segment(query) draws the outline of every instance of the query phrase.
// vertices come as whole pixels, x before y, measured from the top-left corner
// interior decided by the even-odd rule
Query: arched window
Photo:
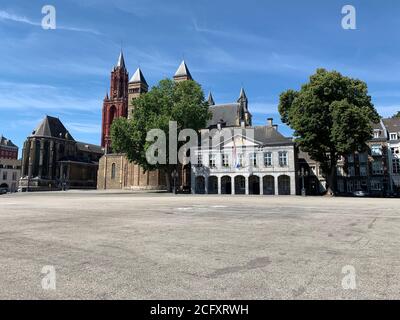
[[[111,170],[111,179],[115,179],[116,171],[116,164],[114,163],[112,163]]]
[[[111,125],[116,115],[116,107],[114,106],[112,106],[109,111],[109,124]]]

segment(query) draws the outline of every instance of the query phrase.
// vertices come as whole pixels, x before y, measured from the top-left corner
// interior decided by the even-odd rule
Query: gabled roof
[[[183,60],[177,70],[174,76],[175,77],[185,77],[185,76],[189,78],[190,79],[192,79],[192,77],[188,68],[184,60]]]
[[[207,123],[207,127],[214,126],[215,126],[220,122],[224,123],[225,126],[229,127],[238,125],[237,120],[240,107],[240,103],[229,103],[231,104],[226,104],[214,105],[210,107],[210,111],[212,112],[212,117]]]
[[[68,131],[59,119],[54,117],[48,116],[46,116],[37,128],[37,129],[32,132],[32,136],[49,137],[51,137],[65,139],[68,137],[68,140],[74,140],[72,136],[70,135]]]
[[[4,146],[17,148],[17,146],[16,145],[12,143],[13,142],[2,135],[0,135],[0,145]]]
[[[376,141],[376,142],[380,141],[384,141],[387,139],[386,134],[386,128],[384,127],[382,122],[379,122],[375,123],[371,123],[372,128],[374,132],[372,137],[371,140],[372,141]],[[375,136],[375,132],[379,132],[379,136]]]
[[[254,127],[247,127],[243,128],[239,127],[235,127],[223,128],[223,130],[230,130],[232,137],[237,135],[238,132],[241,131],[243,136],[247,135],[246,134],[246,130],[253,130],[254,136],[248,137],[246,139],[257,144],[261,146],[268,146],[289,145],[293,145],[295,144],[291,138],[285,137],[280,133],[274,127],[270,126],[256,126]],[[217,134],[217,131],[209,131],[214,134]],[[229,142],[228,139],[225,143]]]
[[[129,82],[132,83],[143,83],[147,85],[147,83],[140,68],[138,68],[131,78]]]
[[[398,118],[394,117],[396,118],[391,118],[383,119],[383,122],[386,128],[389,133],[396,133],[400,132],[400,118]]]

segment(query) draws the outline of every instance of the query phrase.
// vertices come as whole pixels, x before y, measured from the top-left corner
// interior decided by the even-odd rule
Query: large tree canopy
[[[161,81],[147,93],[140,96],[131,102],[134,105],[133,112],[129,119],[119,118],[114,121],[111,128],[112,147],[115,152],[121,152],[126,153],[128,159],[132,162],[138,164],[146,170],[161,169],[166,175],[167,186],[170,188],[170,174],[173,166],[168,164],[168,154],[167,159],[167,164],[150,164],[146,158],[146,152],[153,142],[146,141],[146,137],[148,132],[153,129],[162,129],[166,135],[167,147],[169,142],[169,121],[177,121],[177,133],[183,129],[193,129],[197,131],[205,127],[207,121],[210,117],[209,107],[204,98],[204,94],[199,84],[192,80],[177,82],[167,79]]]
[[[312,159],[320,163],[328,183],[328,193],[334,193],[336,186],[336,168],[338,156],[347,154],[354,151],[365,149],[365,142],[371,138],[372,132],[371,122],[379,121],[379,116],[374,107],[368,94],[367,84],[362,81],[346,77],[335,71],[330,72],[324,69],[318,69],[316,73],[310,77],[309,83],[303,85],[300,91],[288,90],[280,95],[279,111],[283,122],[289,125],[294,131],[294,135],[299,146],[303,151],[308,152]]]

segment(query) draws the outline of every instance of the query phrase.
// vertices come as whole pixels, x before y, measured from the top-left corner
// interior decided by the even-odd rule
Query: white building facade
[[[226,140],[217,146],[208,148],[200,147],[193,152],[191,177],[192,193],[197,194],[222,194],[263,195],[296,195],[296,160],[295,145],[290,138],[283,137],[277,130],[277,126],[272,125],[272,118],[269,125],[265,126],[245,128],[254,132],[250,135],[234,134],[235,128],[230,128],[233,137]]]
[[[13,159],[0,159],[0,188],[5,188],[9,192],[17,192],[18,188],[18,184],[21,174],[21,160]]]

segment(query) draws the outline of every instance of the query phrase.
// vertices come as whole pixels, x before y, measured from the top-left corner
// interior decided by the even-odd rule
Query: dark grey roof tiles
[[[229,127],[238,125],[237,121],[240,104],[238,103],[232,103],[230,104],[225,104],[215,105],[210,107],[210,111],[212,112],[212,118],[208,121],[207,126],[208,127],[215,126],[220,122],[224,122],[225,126]]]
[[[0,135],[0,145],[4,146],[17,148],[17,146],[13,143],[11,143],[13,142],[2,135]]]
[[[223,128],[223,130],[230,130],[232,136],[237,134],[241,131],[243,136],[247,136],[249,139],[253,139],[257,142],[264,146],[287,145],[295,145],[291,138],[285,137],[280,133],[273,127],[269,126],[256,126],[254,127],[247,127],[243,128],[239,127],[233,127]],[[254,130],[254,138],[251,133],[246,134],[246,130]],[[215,134],[218,132],[214,131],[210,131]]]
[[[77,148],[79,151],[95,153],[102,154],[104,153],[104,149],[100,146],[86,143],[82,142],[77,142]]]
[[[52,137],[57,138],[63,139],[74,140],[73,138],[65,127],[59,119],[54,117],[48,116],[46,116],[42,122],[41,122],[37,128],[32,134],[32,136]]]
[[[386,128],[389,133],[396,133],[400,132],[400,118],[386,118],[388,119],[383,119],[383,122]]]

